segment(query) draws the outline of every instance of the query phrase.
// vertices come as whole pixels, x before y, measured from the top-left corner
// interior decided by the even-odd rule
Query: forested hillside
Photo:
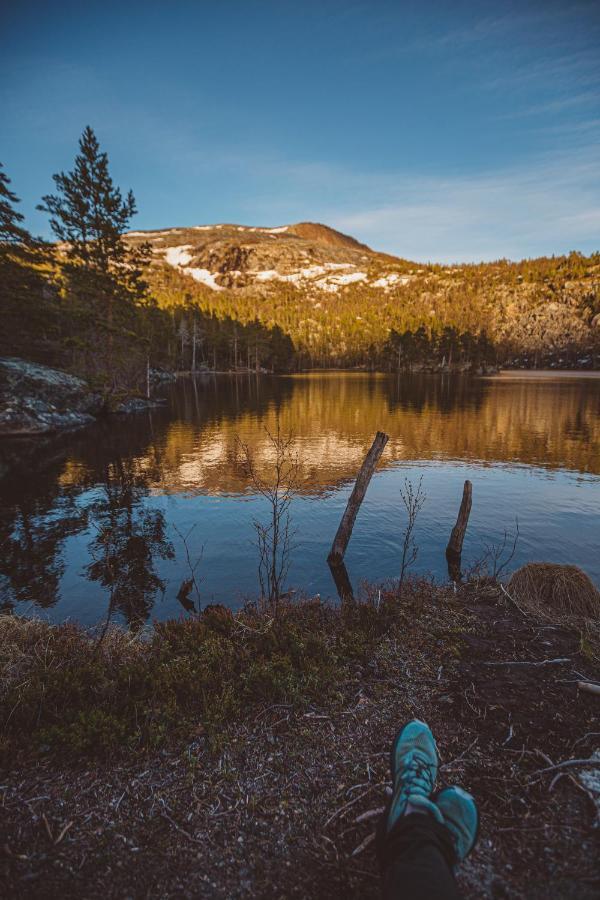
[[[600,353],[600,255],[587,258],[573,252],[565,257],[451,267],[425,266],[371,256],[366,267],[369,280],[337,285],[335,290],[315,284],[314,280],[273,280],[217,290],[188,276],[184,268],[176,268],[161,260],[149,269],[149,282],[160,307],[171,310],[174,328],[181,337],[180,360],[187,367],[191,352],[194,309],[211,318],[199,328],[203,359],[212,364],[214,322],[230,321],[228,365],[267,364],[253,333],[257,327],[279,328],[293,341],[293,367],[362,366],[386,370],[407,369],[469,368],[496,363],[532,367],[597,367]],[[226,349],[222,341],[217,356],[221,360]]]
[[[597,368],[600,362],[600,254],[585,257],[575,251],[568,256],[456,266],[424,265],[379,253],[347,235],[315,223],[266,227],[231,225],[203,225],[152,232],[127,231],[137,206],[131,193],[124,196],[110,178],[107,155],[101,151],[92,129],[84,130],[72,172],[54,175],[55,192],[41,199],[57,242],[50,244],[34,239],[26,230],[8,177],[0,169],[0,297],[3,315],[0,353],[46,363],[84,376],[108,396],[145,389],[150,369],[287,371],[313,367],[360,367],[390,371],[480,370],[495,365]]]

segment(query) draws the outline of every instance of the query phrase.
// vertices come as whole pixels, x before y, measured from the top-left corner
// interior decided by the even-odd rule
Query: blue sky
[[[413,259],[447,262],[600,250],[600,3],[596,2],[384,2],[195,0],[191,2],[29,2],[22,0],[4,9],[0,88],[3,122],[0,155],[33,232],[49,235],[45,216],[34,209],[41,195],[52,189],[51,173],[71,167],[81,129],[91,123],[110,158],[114,177],[123,188],[132,187],[139,205],[135,229],[223,222],[274,225],[303,220],[321,221],[351,233],[374,247]]]

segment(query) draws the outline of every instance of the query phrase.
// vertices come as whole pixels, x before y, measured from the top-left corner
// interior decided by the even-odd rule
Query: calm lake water
[[[71,437],[32,471],[16,472],[0,484],[1,520],[0,606],[28,614],[41,614],[56,622],[72,618],[91,625],[111,614],[114,620],[134,624],[190,614],[176,598],[182,581],[190,576],[183,536],[187,534],[187,550],[199,580],[202,605],[218,601],[234,608],[258,594],[257,552],[253,544],[252,519],[266,517],[266,503],[254,493],[240,464],[237,437],[249,445],[258,471],[268,480],[273,458],[265,428],[295,433],[304,484],[291,509],[296,535],[288,586],[334,598],[337,593],[325,559],[357,472],[377,430],[388,432],[390,439],[359,514],[346,557],[347,571],[356,591],[364,579],[378,582],[398,576],[405,513],[399,493],[406,480],[421,481],[427,497],[414,534],[420,551],[413,571],[448,579],[444,549],[457,512],[465,477],[473,481],[473,508],[463,551],[464,566],[480,558],[488,545],[501,545],[505,531],[514,536],[517,515],[520,534],[511,570],[529,559],[578,564],[600,585],[600,377],[528,373],[473,380],[449,376],[395,377],[325,373],[281,378],[210,376],[182,380],[165,391],[169,406],[132,417],[115,418]]]

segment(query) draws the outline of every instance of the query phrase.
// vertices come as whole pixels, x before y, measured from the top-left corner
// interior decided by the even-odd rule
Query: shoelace
[[[433,786],[432,765],[424,761],[411,752],[406,759],[401,774],[402,793],[410,794],[413,793],[422,793],[428,797],[432,790]]]

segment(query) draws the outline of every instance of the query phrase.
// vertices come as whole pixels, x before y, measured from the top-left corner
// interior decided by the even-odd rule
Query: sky
[[[0,156],[32,232],[50,237],[47,219],[35,206],[52,189],[52,173],[71,168],[83,127],[91,124],[109,157],[115,182],[135,193],[139,211],[131,226],[137,230],[223,222],[270,226],[315,220],[352,234],[374,248],[418,261],[463,262],[600,250],[600,1],[572,2],[471,2],[282,0],[259,2],[231,0],[39,2],[1,0],[3,38],[0,59]]]

